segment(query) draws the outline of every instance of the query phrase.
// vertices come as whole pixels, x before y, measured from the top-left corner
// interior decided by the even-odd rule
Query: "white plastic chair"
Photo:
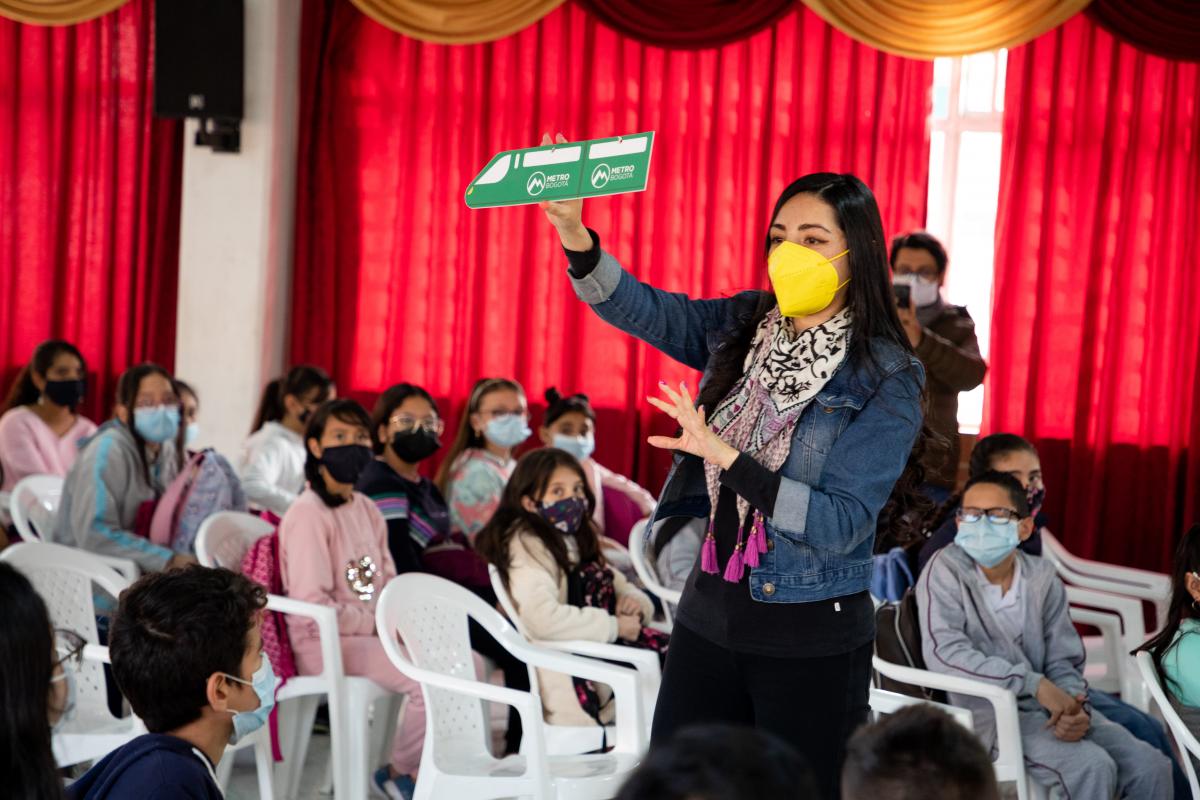
[[[489,563],[489,574],[492,586],[504,611],[518,631],[530,644],[548,649],[632,666],[637,673],[647,712],[646,722],[648,735],[661,683],[661,668],[658,654],[652,651],[615,644],[578,640],[542,640],[533,638],[523,623],[496,567]],[[552,753],[586,752],[597,748],[602,740],[597,728],[578,726],[548,726]],[[531,685],[537,687],[536,673],[531,673]]]
[[[63,489],[64,480],[61,476],[45,475],[31,475],[24,478],[14,486],[9,499],[9,511],[14,526],[24,541],[41,541],[47,538],[54,525]]]
[[[1168,575],[1145,570],[1109,564],[1082,558],[1071,554],[1051,532],[1043,528],[1041,534],[1043,545],[1043,555],[1054,563],[1061,578],[1068,584],[1132,598],[1153,603],[1155,610],[1155,631],[1160,630],[1165,623],[1171,594],[1171,581]]]
[[[332,782],[337,797],[362,798],[367,796],[369,775],[375,766],[384,763],[398,709],[392,692],[364,677],[344,675],[335,609],[268,593],[267,610],[313,619],[318,628],[322,658],[322,672],[315,675],[298,675],[288,680],[276,693],[279,737],[283,758],[281,779],[284,797],[293,797],[297,792],[318,705],[323,695],[327,698],[331,731]],[[202,565],[240,571],[245,552],[262,536],[272,532],[274,527],[258,517],[242,512],[225,511],[208,517],[197,532],[196,555]],[[370,718],[374,706],[381,736],[377,747],[370,747]],[[217,778],[226,786],[232,761],[222,760]]]
[[[62,477],[49,475],[30,475],[18,482],[9,497],[8,508],[14,526],[25,542],[45,541],[54,526],[61,498],[64,481]],[[92,553],[94,557],[119,573],[131,583],[139,577],[138,567],[132,560]]]
[[[542,800],[597,800],[614,797],[638,763],[647,746],[645,710],[637,673],[624,667],[553,651],[528,643],[495,609],[459,585],[429,574],[408,573],[391,580],[382,593],[376,609],[377,627],[387,654],[400,671],[422,684],[427,710],[427,733],[414,800],[492,798],[522,796]],[[500,687],[476,679],[468,632],[468,618],[482,625],[507,651],[528,664],[603,683],[613,688],[617,705],[615,749],[610,753],[586,755],[552,755],[548,752],[539,694]],[[497,760],[488,749],[488,725],[481,700],[516,707],[523,722],[523,754]]]
[[[657,575],[656,570],[649,562],[646,555],[648,534],[653,529],[648,520],[641,520],[630,531],[630,555],[633,566],[644,587],[661,600],[667,625],[673,625],[673,616],[672,609],[679,604],[682,593],[664,586]]]
[[[107,662],[107,648],[99,646],[94,597],[94,585],[115,599],[129,585],[125,578],[85,551],[54,544],[34,541],[13,544],[0,553],[0,560],[7,562],[26,576],[46,604],[54,627],[71,630],[80,635],[90,647],[85,650],[85,657],[76,674],[76,702],[74,718],[63,725],[52,739],[56,762],[63,767],[98,759],[146,731],[135,716],[115,717],[109,710],[103,664]]]
[[[1096,627],[1101,633],[1100,637],[1084,636],[1083,640],[1087,656],[1085,675],[1091,687],[1107,692],[1119,693],[1123,701],[1143,711],[1148,710],[1148,693],[1130,653],[1147,640],[1141,603],[1139,599],[1073,586],[1066,586],[1070,618],[1077,623]]]
[[[993,764],[998,783],[1015,783],[1019,800],[1041,800],[1047,797],[1046,789],[1028,777],[1025,768],[1016,697],[1011,691],[979,681],[902,666],[873,656],[873,666],[877,672],[893,680],[920,687],[976,697],[987,701],[992,707],[995,719],[997,755]],[[960,722],[964,718],[956,714]]]
[[[1149,652],[1141,651],[1135,656],[1140,675],[1150,695],[1157,706],[1171,733],[1180,752],[1182,764],[1188,779],[1193,800],[1200,800],[1200,777],[1198,777],[1196,764],[1200,762],[1200,741],[1186,726],[1163,689],[1153,658]]]

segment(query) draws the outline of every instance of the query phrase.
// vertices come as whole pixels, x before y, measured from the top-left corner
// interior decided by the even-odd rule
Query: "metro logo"
[[[476,209],[593,197],[646,190],[654,133],[644,132],[615,137],[578,142],[565,142],[498,153],[465,189],[466,206]]]
[[[533,197],[541,193],[545,187],[545,174],[539,171],[532,174],[529,178],[526,184],[527,193]]]

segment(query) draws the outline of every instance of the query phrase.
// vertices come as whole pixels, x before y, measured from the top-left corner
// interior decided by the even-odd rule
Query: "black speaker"
[[[155,0],[155,115],[162,117],[194,117],[204,120],[196,144],[209,144],[220,150],[237,150],[238,124],[243,116],[244,76],[244,0]]]

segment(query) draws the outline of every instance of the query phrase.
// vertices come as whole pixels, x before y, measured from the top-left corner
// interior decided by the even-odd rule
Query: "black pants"
[[[725,723],[751,726],[771,733],[792,745],[812,768],[822,798],[837,800],[847,739],[868,717],[872,643],[868,643],[851,652],[834,656],[807,658],[784,658],[735,653],[723,649],[677,623],[673,631],[653,724],[652,743],[667,741],[677,730],[694,724]]]
[[[496,663],[503,673],[506,687],[517,690],[530,691],[528,666],[511,654],[501,645],[481,626],[471,619],[469,625],[470,643],[474,651]],[[522,725],[520,717],[515,707],[509,707],[509,715],[505,743],[505,755],[518,753],[522,736]]]

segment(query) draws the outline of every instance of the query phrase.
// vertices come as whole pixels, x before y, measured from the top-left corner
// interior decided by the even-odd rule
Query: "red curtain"
[[[1163,569],[1182,525],[1200,513],[1200,323],[1200,79],[1200,65],[1154,58],[1118,41],[1081,14],[1059,29],[1009,53],[997,235],[996,272],[985,429],[1023,433],[1038,441],[1049,489],[1048,508],[1072,550],[1111,562]]]
[[[134,0],[117,11],[78,25],[47,28],[0,19],[0,209],[0,356],[5,388],[41,339],[64,337],[82,349],[92,373],[84,412],[95,419],[107,414],[116,376],[130,363],[151,358],[171,368],[174,352],[182,133],[177,122],[152,119],[153,0]]]
[[[560,130],[573,139],[656,130],[656,148],[648,192],[589,201],[584,220],[599,231],[606,246],[642,278],[665,288],[711,297],[766,284],[761,245],[774,199],[787,182],[811,170],[854,171],[877,191],[889,233],[923,223],[927,179],[930,64],[885,55],[850,40],[802,8],[750,39],[718,49],[669,52],[623,38],[569,3],[518,35],[479,46],[444,46],[417,42],[375,24],[342,0],[309,0],[304,7],[296,254],[290,356],[331,368],[341,391],[369,402],[384,387],[401,379],[422,384],[446,403],[452,422],[473,382],[484,375],[508,375],[523,382],[535,407],[548,386],[589,393],[599,412],[599,460],[658,489],[668,459],[643,445],[651,426],[666,428],[643,400],[658,380],[696,377],[601,322],[571,294],[557,238],[535,206],[471,212],[463,203],[464,188],[496,151],[537,143],[543,131]]]

